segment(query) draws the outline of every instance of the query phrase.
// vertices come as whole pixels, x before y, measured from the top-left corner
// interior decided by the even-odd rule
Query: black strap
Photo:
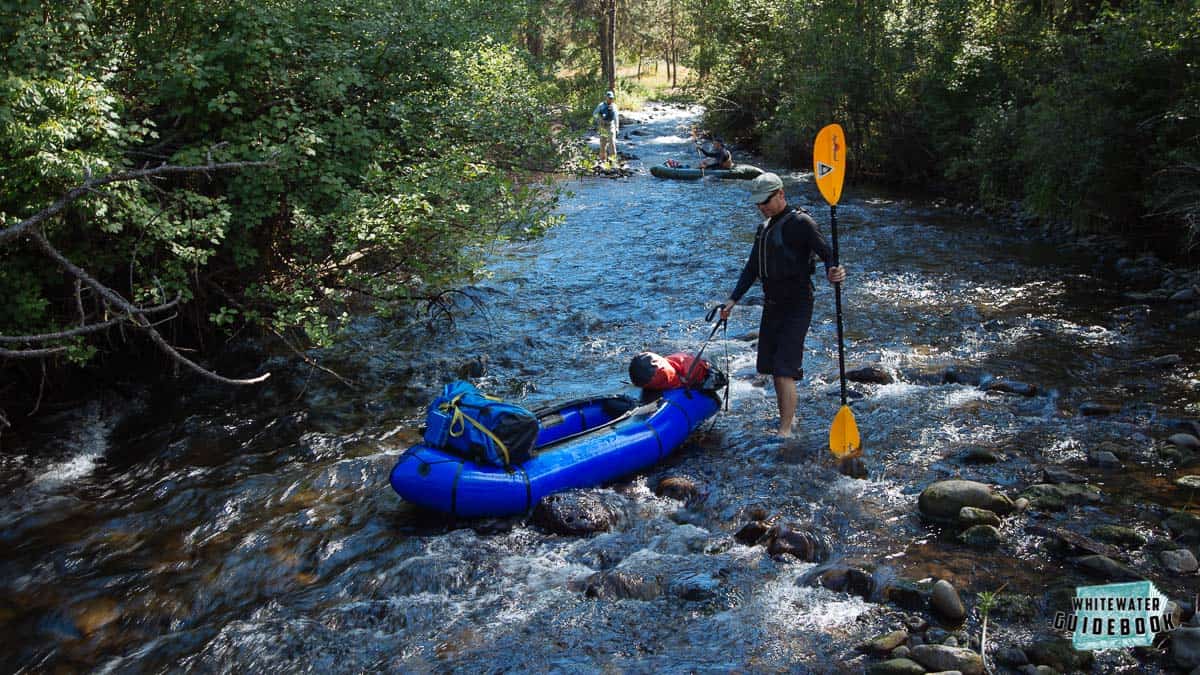
[[[451,515],[457,515],[456,510],[456,499],[457,485],[465,465],[465,462],[459,462],[452,484],[451,495]]]
[[[658,453],[658,459],[660,460],[663,458],[664,448],[661,438],[657,430],[654,426],[650,424],[648,420],[643,422],[654,436],[659,448]]]

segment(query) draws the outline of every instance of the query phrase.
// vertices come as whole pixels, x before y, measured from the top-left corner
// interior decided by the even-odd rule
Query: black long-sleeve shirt
[[[738,302],[756,280],[762,279],[764,297],[769,301],[787,304],[809,300],[812,296],[812,287],[809,275],[809,260],[812,253],[821,258],[827,271],[832,264],[832,251],[821,235],[814,220],[805,213],[788,208],[769,220],[765,228],[760,225],[750,254],[730,298]],[[775,250],[775,242],[781,241],[788,251]],[[782,261],[787,263],[787,270],[777,269]],[[772,236],[778,226],[781,237]],[[774,276],[770,272],[771,268],[776,270]]]

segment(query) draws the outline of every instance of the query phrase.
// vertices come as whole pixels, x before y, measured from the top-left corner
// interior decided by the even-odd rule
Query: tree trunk
[[[600,0],[600,13],[599,30],[601,69],[602,77],[607,84],[608,88],[615,90],[616,70],[615,62],[616,40],[616,0]]]

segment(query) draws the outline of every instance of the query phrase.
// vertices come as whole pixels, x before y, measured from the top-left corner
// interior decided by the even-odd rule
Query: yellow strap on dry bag
[[[453,411],[451,422],[449,428],[449,435],[456,438],[461,436],[465,431],[465,423],[469,422],[479,430],[489,437],[501,451],[506,467],[510,465],[510,457],[509,452],[505,444],[490,430],[478,421],[463,412],[458,405],[459,399],[464,395],[460,394],[450,401],[439,406],[445,412]],[[487,399],[499,402],[499,398],[483,395]]]

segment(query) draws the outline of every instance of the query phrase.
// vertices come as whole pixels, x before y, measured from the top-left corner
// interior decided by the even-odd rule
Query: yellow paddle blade
[[[846,167],[846,146],[844,133],[840,125],[830,124],[820,130],[814,143],[813,153],[814,163],[814,178],[820,192],[830,205],[836,205],[840,198]]]
[[[848,406],[843,405],[834,418],[830,431],[830,449],[833,455],[839,458],[856,457],[861,456],[860,443],[860,436],[853,413]]]

